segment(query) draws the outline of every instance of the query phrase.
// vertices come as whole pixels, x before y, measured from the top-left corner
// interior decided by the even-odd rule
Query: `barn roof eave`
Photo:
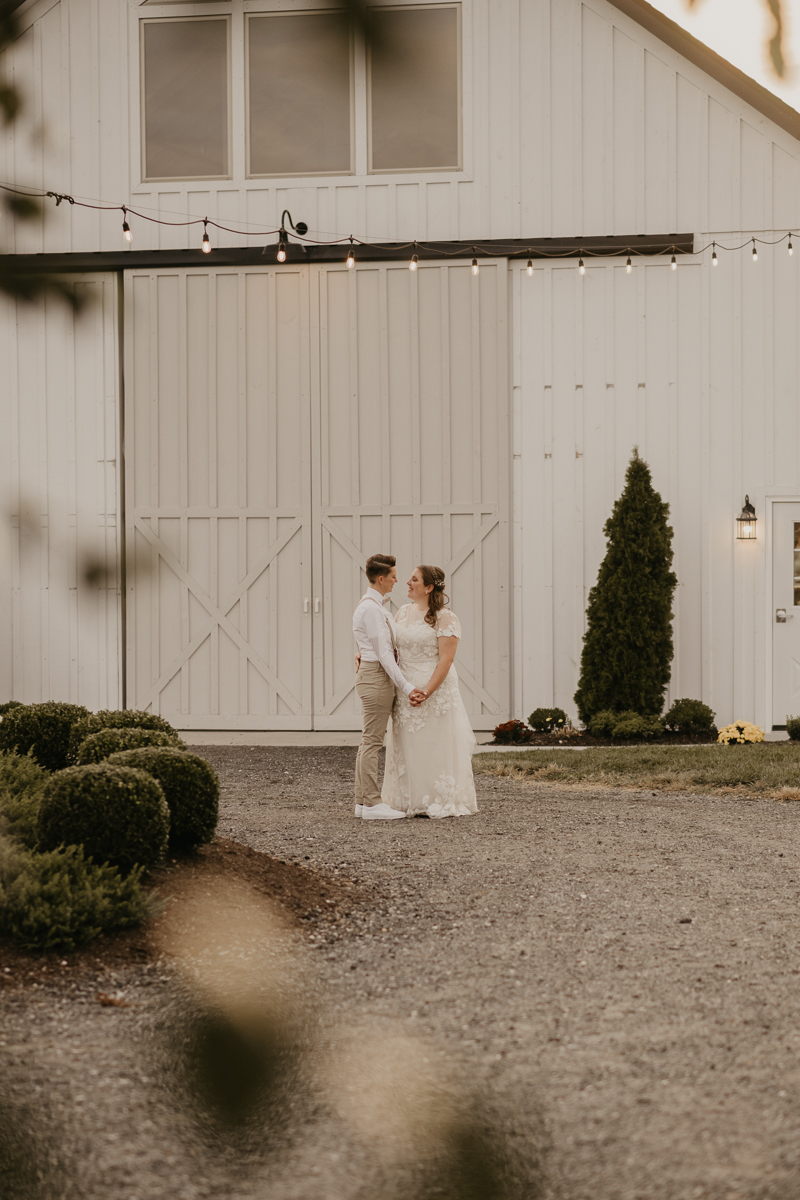
[[[800,113],[715,52],[680,26],[644,0],[608,0],[611,4],[747,103],[796,139],[800,141]]]

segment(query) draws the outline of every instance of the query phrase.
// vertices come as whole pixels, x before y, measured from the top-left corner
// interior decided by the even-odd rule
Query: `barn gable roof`
[[[795,138],[800,140],[800,113],[745,73],[736,67],[644,0],[608,0],[611,4],[714,79]]]

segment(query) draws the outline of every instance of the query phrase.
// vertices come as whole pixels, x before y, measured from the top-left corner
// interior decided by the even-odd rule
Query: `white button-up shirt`
[[[406,680],[400,671],[394,656],[395,628],[392,614],[384,608],[384,598],[380,592],[370,587],[355,610],[353,618],[353,631],[361,656],[361,662],[380,662],[389,677],[397,688],[409,695],[414,689],[414,685]]]

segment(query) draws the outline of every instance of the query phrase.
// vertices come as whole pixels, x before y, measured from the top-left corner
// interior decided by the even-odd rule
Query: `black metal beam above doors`
[[[516,239],[479,239],[475,241],[427,241],[423,243],[375,243],[367,245],[355,243],[353,247],[357,261],[408,261],[415,252],[420,260],[483,257],[518,259],[541,259],[615,257],[623,255],[654,256],[661,254],[693,254],[694,234],[646,235]],[[265,245],[242,247],[214,247],[210,254],[204,254],[201,249],[175,250],[128,250],[92,252],[0,255],[0,267],[7,265],[17,272],[45,274],[173,267],[273,265],[276,260],[278,242]],[[287,247],[287,263],[344,262],[350,247],[348,242],[330,246],[306,245],[289,240]]]

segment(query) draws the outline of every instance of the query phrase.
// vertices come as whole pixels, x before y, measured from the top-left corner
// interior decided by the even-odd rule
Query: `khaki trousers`
[[[382,802],[377,780],[379,753],[382,747],[395,696],[395,686],[379,662],[361,662],[356,681],[356,690],[363,708],[362,737],[357,756],[355,772],[355,801],[370,807]]]

